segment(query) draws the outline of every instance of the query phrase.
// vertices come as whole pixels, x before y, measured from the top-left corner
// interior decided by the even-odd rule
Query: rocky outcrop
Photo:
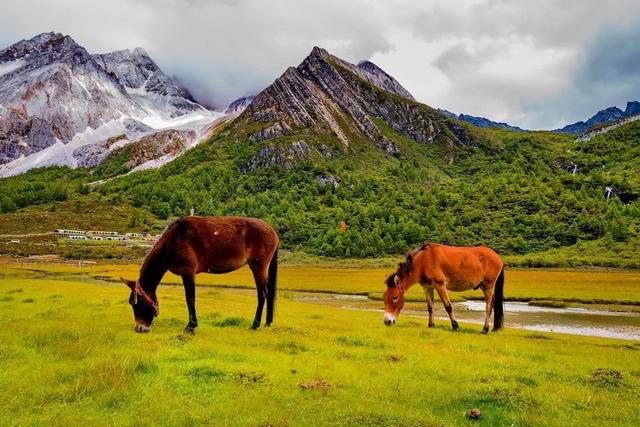
[[[257,154],[248,161],[245,165],[240,168],[241,172],[250,172],[260,168],[272,167],[277,165],[285,169],[291,169],[299,160],[307,160],[311,158],[312,150],[304,140],[300,140],[293,143],[285,145],[267,145],[261,148]]]
[[[131,141],[123,134],[108,139],[102,143],[83,146],[74,152],[74,156],[78,159],[78,167],[92,168],[103,162],[110,156],[114,155],[122,150],[127,150],[127,159],[125,165],[126,169],[133,169],[150,161],[167,156],[175,157],[190,147],[197,134],[192,130],[182,130],[170,129],[152,133]]]
[[[413,96],[392,77],[373,63],[369,61],[361,61],[357,66],[366,73],[365,78],[371,83],[387,91],[409,99],[414,100]]]
[[[253,95],[251,96],[247,96],[239,98],[230,103],[226,110],[225,109],[225,114],[230,115],[238,114],[245,110],[248,105],[253,101],[254,97]]]
[[[288,134],[292,133],[291,127],[284,122],[276,122],[257,132],[251,135],[250,139],[253,141],[260,141],[274,138]]]
[[[389,75],[369,61],[362,62],[357,66],[334,56],[316,46],[298,67],[290,67],[272,84],[257,95],[240,117],[238,121],[266,123],[262,129],[250,135],[252,141],[264,141],[312,128],[314,132],[333,134],[347,150],[354,135],[361,135],[388,154],[399,154],[399,149],[385,134],[387,127],[398,133],[421,143],[431,144],[442,135],[448,145],[467,144],[470,139],[464,127],[459,127],[453,132],[446,124],[447,120],[430,108],[415,101],[408,91]],[[273,147],[268,146],[263,157],[273,152]]]

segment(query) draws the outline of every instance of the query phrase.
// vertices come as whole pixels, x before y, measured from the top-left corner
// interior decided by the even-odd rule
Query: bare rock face
[[[127,150],[129,160],[124,164],[128,169],[132,169],[151,161],[166,156],[174,157],[187,150],[196,137],[196,132],[192,130],[182,130],[170,129],[145,135],[132,141],[124,134],[118,135],[98,144],[92,144],[81,147],[74,152],[80,167],[92,168],[103,162],[110,156],[122,150]]]
[[[369,61],[361,61],[357,66],[366,73],[365,78],[373,84],[389,92],[408,99],[414,100],[413,96],[392,77],[373,63]]]
[[[249,104],[254,100],[254,96],[246,96],[237,99],[230,103],[226,110],[225,109],[225,114],[229,115],[238,114],[244,111]]]
[[[121,51],[100,55],[92,55],[68,36],[52,32],[38,35],[29,40],[23,40],[0,51],[0,165],[38,152],[59,143],[68,144],[78,135],[86,132],[89,137],[95,133],[97,138],[105,139],[103,133],[93,131],[104,125],[113,127],[112,135],[129,130],[133,122],[140,130],[145,126],[141,122],[147,117],[160,118],[166,120],[205,109],[193,101],[192,96],[164,74],[142,49]]]
[[[249,172],[259,168],[271,167],[278,165],[286,169],[290,169],[300,160],[307,160],[311,158],[311,149],[304,140],[300,140],[291,144],[282,146],[269,145],[265,146],[241,168],[241,172]]]
[[[144,49],[138,47],[133,50],[121,50],[110,53],[93,55],[92,58],[104,69],[114,75],[132,98],[142,104],[148,104],[161,105],[169,114],[171,118],[179,116],[189,112],[204,110],[202,106],[196,103],[189,92],[163,73],[157,65],[149,56]]]
[[[315,47],[307,58],[297,67],[290,67],[272,84],[257,95],[239,118],[251,122],[265,123],[264,127],[250,136],[252,141],[265,141],[302,130],[311,128],[314,132],[334,134],[347,150],[351,143],[348,136],[356,133],[364,136],[380,149],[390,155],[399,155],[399,149],[385,134],[380,121],[396,132],[420,143],[431,144],[440,138],[450,148],[456,145],[467,145],[470,137],[463,126],[453,128],[447,119],[429,107],[415,101],[409,92],[392,77],[369,61],[362,62],[357,66],[334,56],[323,49]],[[288,161],[281,156],[277,157],[275,148],[269,145],[254,166],[268,165],[279,160]]]

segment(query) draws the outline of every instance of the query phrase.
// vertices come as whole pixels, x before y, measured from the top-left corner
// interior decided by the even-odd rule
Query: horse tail
[[[496,281],[494,291],[494,325],[493,330],[496,331],[502,328],[504,324],[504,265]]]
[[[267,307],[273,307],[273,311],[275,311],[275,304],[277,288],[277,280],[278,258],[278,248],[277,248],[270,262],[268,270],[267,295]]]

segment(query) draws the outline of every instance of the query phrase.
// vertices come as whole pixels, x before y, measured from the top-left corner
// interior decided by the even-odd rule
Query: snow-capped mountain
[[[162,72],[152,59],[141,48],[104,54],[92,55],[70,37],[57,33],[51,32],[38,35],[29,40],[22,40],[0,52],[0,176],[14,175],[35,167],[59,164],[75,167],[79,164],[77,154],[82,152],[79,148],[88,144],[99,143],[117,135],[124,135],[130,141],[147,134],[177,127],[185,130],[192,122],[199,130],[223,114],[209,111],[195,102],[190,94]]]

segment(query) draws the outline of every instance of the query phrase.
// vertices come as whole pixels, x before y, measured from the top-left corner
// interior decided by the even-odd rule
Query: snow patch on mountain
[[[13,61],[11,61],[0,64],[0,76],[11,73],[12,72],[24,66],[25,65],[25,61],[21,59]]]
[[[195,102],[189,92],[164,73],[142,48],[92,55],[68,36],[51,32],[38,35],[29,40],[23,40],[0,51],[0,165],[0,176],[16,175],[34,167],[53,165],[78,166],[78,154],[92,150],[77,151],[88,144],[98,144],[112,137],[123,134],[131,141],[143,135],[172,127],[176,128],[203,127],[203,123],[210,125],[223,114],[212,112]]]

